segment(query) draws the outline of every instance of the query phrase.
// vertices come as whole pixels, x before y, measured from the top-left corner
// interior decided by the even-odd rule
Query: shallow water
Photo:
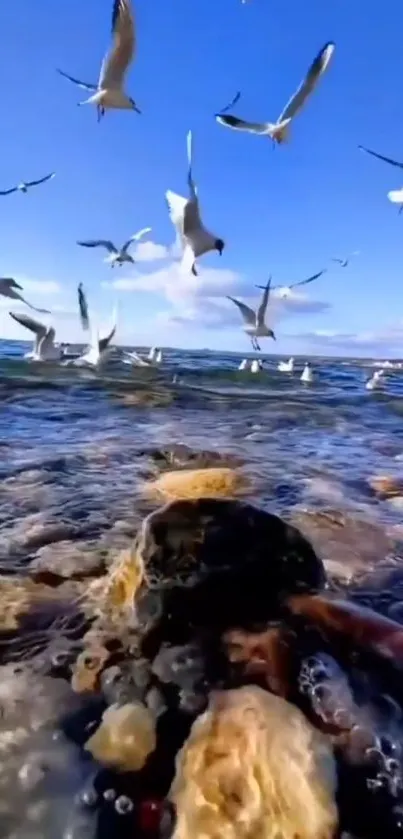
[[[142,492],[143,481],[156,472],[149,451],[183,443],[193,449],[239,456],[252,479],[251,500],[298,523],[310,538],[309,522],[325,527],[320,543],[331,574],[344,564],[352,595],[403,622],[401,556],[403,495],[391,500],[378,498],[367,483],[374,475],[401,476],[403,468],[403,370],[389,370],[383,391],[367,392],[364,384],[373,372],[372,361],[313,359],[314,382],[307,386],[298,381],[305,359],[297,360],[294,375],[277,372],[278,359],[266,358],[264,371],[257,375],[237,371],[241,356],[165,350],[162,368],[133,370],[114,362],[102,373],[26,363],[22,357],[28,345],[0,342],[0,569],[3,575],[33,578],[53,584],[63,594],[62,578],[97,577],[121,548],[128,548],[141,518],[155,506]],[[9,662],[1,667],[2,684],[11,686],[0,697],[6,713],[0,739],[6,769],[0,777],[0,789],[9,800],[3,814],[8,839],[46,839],[90,837],[94,830],[91,806],[70,812],[71,803],[96,770],[90,760],[84,768],[75,753],[76,747],[51,727],[64,700],[72,709],[77,700],[65,684],[62,698],[43,674],[36,676],[37,701],[28,717],[24,703],[15,704],[25,685],[26,671],[11,674]],[[361,521],[361,535],[371,523],[367,546],[354,530],[339,547],[333,521],[314,517],[328,511],[346,521]],[[22,768],[38,754],[47,771]],[[20,726],[23,733],[15,744],[10,733]],[[354,582],[365,573],[365,589]],[[56,791],[48,786],[52,775]],[[43,578],[44,570],[55,579]]]

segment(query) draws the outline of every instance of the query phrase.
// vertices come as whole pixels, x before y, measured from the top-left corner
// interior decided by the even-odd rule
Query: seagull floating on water
[[[10,316],[18,323],[35,334],[33,350],[25,355],[24,357],[33,361],[39,362],[52,361],[58,361],[62,358],[63,352],[63,348],[55,344],[55,329],[35,320],[29,316],[24,314],[16,313],[9,311]]]
[[[239,365],[238,370],[241,371],[246,371],[248,368],[249,363],[248,359],[243,359]]]
[[[272,286],[271,291],[281,289],[282,293],[280,296],[284,299],[288,297],[292,289],[296,287],[310,283],[316,280],[320,277],[325,273],[327,269],[323,269],[320,271],[306,279],[297,282],[287,286]],[[265,287],[259,285],[255,287],[264,290]]]
[[[12,278],[0,278],[0,295],[12,299],[19,300],[29,307],[31,309],[39,313],[46,314],[50,314],[49,310],[36,307],[29,303],[19,292],[23,288]]]
[[[188,177],[189,197],[185,198],[169,190],[165,193],[168,205],[170,218],[177,231],[177,241],[182,250],[181,270],[185,273],[191,272],[197,277],[195,259],[211,251],[217,250],[221,257],[225,245],[224,241],[208,231],[204,226],[201,220],[197,189],[192,178],[192,132],[189,131],[187,137]]]
[[[8,195],[16,192],[27,193],[30,188],[37,186],[46,182],[54,178],[56,173],[51,173],[40,179],[29,182],[23,182],[11,188],[6,190],[0,191],[0,196]]]
[[[262,363],[260,359],[253,359],[251,363],[251,365],[250,369],[251,373],[258,373],[262,371],[263,367]]]
[[[269,137],[277,143],[282,143],[287,139],[290,122],[296,116],[316,87],[321,77],[328,67],[336,45],[332,42],[328,42],[319,52],[312,63],[305,78],[291,98],[275,123],[268,122],[260,123],[247,121],[226,113],[228,107],[216,115],[216,119],[220,124],[233,129]]]
[[[304,367],[303,371],[301,375],[300,380],[305,383],[311,383],[313,380],[313,375],[312,370],[309,363],[306,363]]]
[[[360,145],[358,148],[364,151],[368,154],[377,158],[395,167],[399,168],[403,168],[403,163],[400,162],[386,156],[380,154],[366,147]],[[398,190],[392,190],[387,193],[387,196],[392,203],[400,204],[399,215],[403,210],[403,188]]]
[[[232,297],[227,295],[227,298],[233,302],[239,309],[243,318],[245,324],[244,331],[250,336],[253,349],[260,352],[260,347],[256,338],[263,337],[270,337],[276,341],[274,332],[265,323],[265,317],[270,295],[271,281],[271,277],[265,287],[261,302],[256,312],[244,303]]]
[[[112,46],[103,59],[98,84],[88,83],[79,80],[60,70],[57,71],[76,85],[93,93],[89,98],[77,104],[96,104],[99,123],[106,109],[129,109],[141,113],[135,101],[124,92],[123,88],[126,74],[135,54],[136,38],[134,18],[130,0],[114,0],[112,16],[112,33],[113,41]]]
[[[287,361],[280,361],[278,365],[278,371],[283,372],[293,372],[294,366],[294,358],[292,357]]]
[[[151,232],[150,226],[142,229],[128,239],[124,244],[120,250],[109,240],[98,240],[78,241],[77,244],[83,247],[91,248],[98,247],[103,247],[107,249],[109,254],[104,261],[114,267],[117,265],[121,266],[125,263],[130,263],[134,264],[135,261],[128,251],[131,244],[138,241],[147,233]]]
[[[90,323],[90,331],[91,337],[90,344],[86,351],[79,357],[65,364],[81,367],[87,367],[98,368],[109,356],[111,349],[110,344],[116,332],[117,326],[117,311],[115,307],[113,314],[113,322],[111,327],[106,333],[101,335],[97,327]]]

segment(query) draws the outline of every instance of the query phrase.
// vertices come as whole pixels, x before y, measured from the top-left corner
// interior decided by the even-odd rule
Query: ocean
[[[22,358],[28,344],[2,341],[0,345],[0,583],[0,628],[4,629],[3,651],[13,625],[9,611],[22,586],[25,593],[32,581],[73,598],[83,579],[97,579],[108,558],[129,547],[141,519],[156,506],[143,493],[144,483],[155,475],[155,460],[178,447],[182,458],[191,460],[200,451],[231,456],[243,463],[251,481],[248,500],[297,524],[314,545],[340,590],[403,623],[401,564],[403,557],[403,368],[387,368],[383,389],[371,392],[364,389],[376,363],[369,359],[311,358],[314,380],[307,386],[299,380],[306,359],[296,358],[294,374],[277,372],[278,357],[264,356],[264,371],[255,375],[237,370],[243,355],[163,349],[163,364],[157,369],[130,368],[112,361],[102,373],[53,365],[30,364]],[[93,822],[93,766],[53,729],[62,709],[82,708],[65,683],[39,671],[24,670],[20,655],[6,654],[0,667],[0,815],[5,839],[80,839],[103,835]],[[395,487],[394,491],[377,491],[376,478],[387,476]],[[77,794],[88,807],[73,809]],[[51,780],[42,765],[52,766]]]

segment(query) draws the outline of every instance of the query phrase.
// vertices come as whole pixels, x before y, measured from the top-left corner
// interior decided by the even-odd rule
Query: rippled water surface
[[[296,360],[294,375],[277,372],[278,359],[266,358],[264,371],[257,375],[238,371],[240,356],[166,350],[160,369],[132,369],[114,362],[101,373],[49,365],[33,365],[23,360],[26,344],[0,343],[0,568],[5,580],[31,578],[60,587],[61,579],[91,578],[103,573],[112,555],[129,546],[141,518],[154,507],[142,492],[145,480],[156,475],[151,450],[168,449],[178,442],[196,450],[237,455],[252,479],[251,500],[294,520],[313,540],[316,547],[337,577],[344,562],[343,576],[374,571],[360,598],[403,623],[401,560],[403,493],[391,498],[379,497],[370,486],[372,477],[383,475],[399,479],[403,468],[403,369],[388,370],[382,391],[368,392],[364,384],[373,371],[372,361],[313,359],[314,382],[307,386],[299,381],[305,359]],[[45,677],[31,683],[10,669],[14,664],[8,660],[1,669],[0,704],[8,709],[7,722],[0,723],[0,764],[3,752],[9,757],[0,773],[0,790],[14,802],[0,813],[8,839],[79,839],[93,835],[89,811],[70,812],[71,799],[91,781],[92,767],[79,761],[73,743],[49,725],[64,706],[73,708],[77,700],[67,683]],[[52,767],[52,783],[41,790],[43,763]],[[392,570],[390,590],[377,575],[382,567]],[[21,723],[20,740],[9,745]],[[30,754],[31,768],[23,769]],[[20,711],[14,719],[15,701]],[[32,697],[29,710],[24,699]]]

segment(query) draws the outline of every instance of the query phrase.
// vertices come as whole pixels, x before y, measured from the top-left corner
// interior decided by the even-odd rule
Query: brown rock
[[[17,538],[19,548],[24,550],[31,551],[52,543],[59,542],[71,539],[76,535],[76,529],[74,525],[65,523],[53,522],[42,523],[34,524],[19,535]]]
[[[379,524],[368,520],[354,517],[336,510],[327,510],[323,511],[302,511],[292,517],[292,523],[299,528],[304,535],[312,544],[315,551],[322,559],[329,574],[340,580],[347,582],[357,575],[370,570],[384,560],[393,549],[394,544],[385,531]]]
[[[391,498],[393,497],[403,495],[403,478],[395,476],[373,476],[368,479],[369,486],[378,498],[385,499]]]
[[[61,541],[54,545],[46,545],[38,550],[35,558],[30,566],[31,575],[35,578],[41,578],[49,575],[64,579],[72,578],[79,579],[89,576],[97,576],[103,572],[105,566],[102,554],[93,547],[86,545],[80,546],[69,541]]]
[[[145,490],[148,496],[160,501],[164,500],[169,501],[181,499],[195,499],[203,497],[215,498],[222,497],[233,497],[247,493],[250,488],[250,482],[244,474],[233,469],[221,467],[216,468],[180,470],[162,473],[159,478],[145,485]]]

